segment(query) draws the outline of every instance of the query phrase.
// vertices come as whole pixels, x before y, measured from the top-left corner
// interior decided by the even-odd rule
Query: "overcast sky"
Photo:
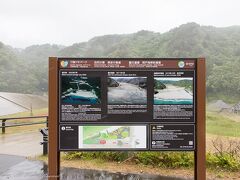
[[[157,32],[165,32],[182,24],[189,22],[195,22],[201,25],[211,25],[219,27],[223,27],[235,25],[240,25],[240,0],[0,0],[0,41],[11,46],[21,48],[34,44],[52,43],[66,45],[70,45],[77,42],[86,41],[95,36],[110,34],[119,34],[132,33],[141,30],[149,30]]]

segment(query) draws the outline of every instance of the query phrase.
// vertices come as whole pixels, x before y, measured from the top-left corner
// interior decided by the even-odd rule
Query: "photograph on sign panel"
[[[62,76],[61,93],[61,97],[62,103],[73,104],[98,104],[102,101],[100,99],[101,97],[101,89],[100,91],[101,86],[101,82],[100,77],[92,77],[72,76]]]
[[[147,78],[145,77],[108,77],[108,104],[146,104],[147,102]]]
[[[189,77],[190,78],[164,77],[160,77],[162,78],[155,77],[154,80],[154,104],[158,105],[167,104],[193,104],[193,78]]]
[[[143,126],[79,126],[79,148],[87,148],[91,149],[98,148],[108,148],[117,149],[124,148],[128,149],[135,148],[146,148],[146,126],[142,125]]]

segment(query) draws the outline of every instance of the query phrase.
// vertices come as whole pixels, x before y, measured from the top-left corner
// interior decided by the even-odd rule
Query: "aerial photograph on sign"
[[[124,148],[128,149],[135,148],[146,148],[146,126],[141,125],[143,126],[79,126],[79,148],[95,149],[99,148],[100,149],[106,148],[119,149]]]
[[[61,93],[61,97],[62,103],[73,104],[97,104],[101,103],[101,81],[100,77],[91,77],[73,76],[62,76]]]
[[[147,78],[145,77],[108,77],[108,104],[146,104],[147,102]]]
[[[155,77],[154,80],[154,103],[155,105],[174,104],[193,104],[193,78],[190,77],[188,78],[167,77],[160,77],[162,78]]]

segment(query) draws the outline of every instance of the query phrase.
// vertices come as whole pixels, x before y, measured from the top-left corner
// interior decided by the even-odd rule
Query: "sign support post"
[[[206,68],[205,59],[200,57],[197,61],[197,92],[196,90],[197,96],[197,108],[196,135],[197,139],[196,140],[196,150],[194,151],[195,161],[195,179],[198,180],[206,180],[206,130],[205,132],[206,124],[206,119],[205,121],[206,111],[205,107],[206,101]]]
[[[61,178],[59,177],[60,171],[60,153],[58,150],[58,109],[58,98],[57,94],[58,90],[58,81],[57,83],[58,75],[58,58],[54,57],[50,57],[49,60],[49,87],[48,85],[49,92],[48,97],[49,95],[49,117],[48,128],[49,132],[48,143],[49,148],[48,159],[48,180],[58,180]]]

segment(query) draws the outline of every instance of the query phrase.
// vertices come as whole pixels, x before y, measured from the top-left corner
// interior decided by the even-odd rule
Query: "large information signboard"
[[[59,179],[60,169],[60,151],[67,151],[164,151],[193,151],[195,159],[195,179],[200,180],[206,180],[205,157],[205,63],[205,58],[141,58],[65,58],[49,57],[49,159],[49,180],[55,179]]]
[[[195,150],[195,124],[196,120],[195,115],[195,102],[196,95],[195,91],[196,83],[196,59],[184,59],[180,60],[174,59],[81,59],[71,59],[63,58],[59,60],[59,75],[58,79],[59,85],[59,149],[62,150]]]

